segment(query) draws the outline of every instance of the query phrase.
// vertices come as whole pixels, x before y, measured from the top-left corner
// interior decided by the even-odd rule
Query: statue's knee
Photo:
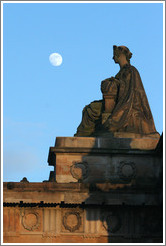
[[[83,114],[86,110],[87,112],[87,108],[90,106],[88,105],[86,105],[83,109]]]
[[[97,113],[98,114],[100,114],[102,107],[102,102],[100,101],[95,101],[91,103],[90,106],[91,110]]]
[[[94,101],[90,103],[90,104],[85,106],[83,109],[83,114],[86,112],[91,113],[89,112],[93,112],[93,114],[100,115],[102,106],[102,101],[101,100],[99,101]]]

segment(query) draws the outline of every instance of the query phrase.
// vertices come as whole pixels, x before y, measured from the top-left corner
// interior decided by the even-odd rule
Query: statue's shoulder
[[[134,71],[134,67],[129,64],[126,65],[122,68],[121,73],[122,78],[126,78]]]
[[[129,74],[129,73],[138,77],[140,77],[140,74],[136,67],[135,67],[132,65],[127,65],[125,69],[125,74]]]
[[[137,70],[135,67],[129,64],[128,64],[124,66],[124,70],[127,71],[132,71]]]
[[[136,67],[135,67],[131,65],[130,66],[130,70],[133,72],[139,73]]]

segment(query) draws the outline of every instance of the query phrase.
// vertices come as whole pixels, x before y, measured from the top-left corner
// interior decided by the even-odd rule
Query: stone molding
[[[58,235],[54,232],[44,232],[42,235],[43,239],[45,236],[46,238],[49,237],[49,238],[54,237],[60,237],[60,235]]]

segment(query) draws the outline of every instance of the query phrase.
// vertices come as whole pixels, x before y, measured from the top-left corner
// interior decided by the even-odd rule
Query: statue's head
[[[118,46],[114,45],[113,48],[113,54],[114,52],[113,58],[116,64],[117,62],[116,57],[120,57],[121,54],[125,55],[126,59],[130,65],[130,60],[132,56],[132,54],[129,49],[125,46]]]

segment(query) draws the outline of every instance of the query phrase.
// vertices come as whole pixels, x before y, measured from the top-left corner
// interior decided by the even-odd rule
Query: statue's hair
[[[125,46],[118,46],[114,45],[113,48],[114,52],[115,52],[119,55],[121,53],[123,53],[126,57],[126,58],[130,65],[130,60],[132,56],[132,54],[129,49]]]

